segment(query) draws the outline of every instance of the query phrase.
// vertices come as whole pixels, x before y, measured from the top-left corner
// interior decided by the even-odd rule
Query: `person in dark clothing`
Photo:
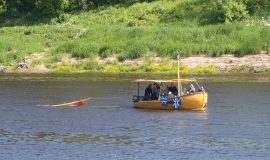
[[[167,86],[167,88],[168,92],[172,92],[173,90],[173,84],[170,85],[172,86]]]
[[[178,90],[176,86],[173,86],[172,89],[172,94],[176,95],[177,97],[178,94]]]
[[[152,91],[151,100],[157,100],[158,98],[158,92],[157,85],[155,82],[152,88]]]
[[[170,87],[168,87],[168,92],[170,92],[175,95],[178,95],[178,91],[177,87],[173,85],[173,84],[172,82]]]
[[[152,88],[152,84],[148,84],[150,85],[145,89],[144,99],[147,100],[151,100]]]

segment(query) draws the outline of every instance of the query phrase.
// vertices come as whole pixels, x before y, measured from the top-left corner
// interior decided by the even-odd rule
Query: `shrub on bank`
[[[74,66],[68,65],[61,65],[59,66],[58,66],[52,70],[52,72],[61,73],[70,73],[74,71],[75,71],[75,70]]]

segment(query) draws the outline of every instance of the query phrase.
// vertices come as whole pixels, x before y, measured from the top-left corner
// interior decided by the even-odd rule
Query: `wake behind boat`
[[[39,105],[36,106],[52,107],[78,107],[84,105],[91,100],[89,99],[91,98],[85,98],[87,99],[78,100],[66,103],[56,104]]]

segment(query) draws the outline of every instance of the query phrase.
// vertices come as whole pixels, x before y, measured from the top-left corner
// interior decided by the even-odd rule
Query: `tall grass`
[[[270,36],[266,36],[270,34],[270,28],[259,26],[246,26],[242,23],[234,23],[232,24],[226,24],[190,27],[180,27],[176,25],[163,25],[152,27],[135,27],[131,28],[123,26],[111,26],[103,25],[91,26],[84,35],[80,38],[65,42],[55,48],[54,54],[70,53],[75,57],[82,58],[89,57],[96,54],[99,54],[105,58],[111,54],[118,54],[119,60],[139,58],[148,52],[153,52],[162,57],[170,57],[175,58],[179,52],[183,57],[202,54],[210,56],[219,56],[225,54],[234,54],[237,56],[243,56],[247,54],[253,54],[260,53],[260,51],[265,50],[269,51],[270,45]]]
[[[36,52],[47,52],[52,63],[60,61],[64,54],[70,54],[74,57],[80,59],[87,58],[98,55],[104,58],[112,55],[116,55],[120,61],[141,57],[150,52],[162,57],[167,57],[176,58],[176,55],[180,53],[183,58],[192,55],[198,55],[219,56],[225,54],[233,54],[237,56],[260,53],[262,51],[270,51],[270,27],[263,26],[262,24],[254,24],[250,25],[245,22],[224,23],[224,24],[201,25],[197,16],[192,16],[199,14],[202,9],[200,6],[194,5],[195,0],[183,0],[179,1],[171,0],[160,0],[149,3],[138,3],[128,6],[118,6],[102,7],[96,10],[71,15],[67,14],[49,20],[45,18],[46,22],[33,25],[20,21],[16,23],[16,19],[6,19],[6,23],[0,22],[2,26],[16,24],[21,26],[0,27],[0,63],[8,64],[19,61],[24,57]],[[189,14],[182,12],[182,8],[189,10]],[[93,64],[89,64],[85,67],[88,69],[92,68]],[[169,14],[175,11],[174,15]],[[29,22],[33,21],[29,18]],[[25,21],[25,17],[22,17]]]

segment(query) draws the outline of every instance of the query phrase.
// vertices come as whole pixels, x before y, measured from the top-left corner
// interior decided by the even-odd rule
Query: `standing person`
[[[156,84],[156,82],[152,87],[151,101],[152,100],[157,100],[158,99],[157,92],[158,94],[158,90]]]
[[[147,88],[145,90],[144,99],[146,100],[150,100],[151,99],[152,89],[152,84],[149,84]]]
[[[155,85],[157,89],[157,100],[159,98],[160,92],[161,89],[159,84],[157,83],[155,83]]]

